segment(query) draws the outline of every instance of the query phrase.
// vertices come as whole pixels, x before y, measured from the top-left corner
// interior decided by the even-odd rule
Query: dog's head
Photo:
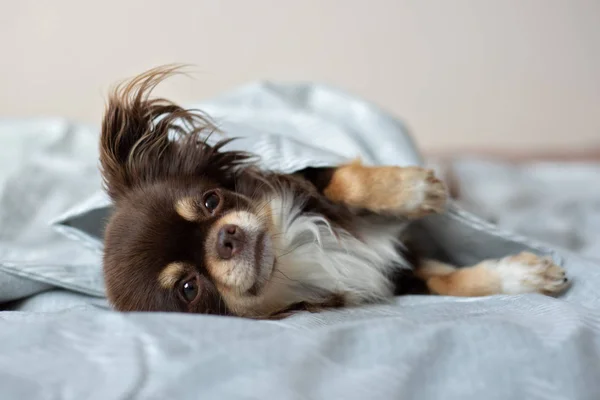
[[[269,229],[268,207],[255,200],[264,189],[250,177],[249,154],[223,150],[226,140],[210,147],[205,137],[216,129],[202,113],[184,109],[166,100],[149,98],[150,91],[163,79],[173,73],[175,69],[161,68],[148,72],[117,88],[109,99],[102,127],[100,150],[101,167],[106,188],[116,206],[105,230],[104,272],[108,298],[116,309],[126,311],[177,311],[220,314],[251,314],[252,300],[262,289],[272,272],[274,257]],[[246,196],[237,188],[240,173],[248,176],[243,182],[254,186]]]

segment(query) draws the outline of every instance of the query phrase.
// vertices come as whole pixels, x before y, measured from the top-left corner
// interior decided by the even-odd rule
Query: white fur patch
[[[408,212],[413,212],[417,211],[422,208],[423,204],[426,204],[427,194],[431,187],[431,184],[425,180],[415,180],[410,187],[410,195],[403,199],[403,201],[399,201],[400,204],[402,204],[402,209]]]
[[[392,270],[409,266],[396,249],[399,244],[398,237],[404,226],[396,220],[392,223],[374,223],[364,222],[358,231],[362,241],[343,230],[333,228],[323,216],[301,213],[301,205],[292,194],[283,191],[270,202],[272,221],[275,231],[272,238],[276,262],[271,279],[260,296],[266,304],[273,305],[283,303],[287,306],[301,301],[317,303],[326,299],[333,294],[342,295],[349,306],[389,298],[393,292],[393,287],[388,277]]]
[[[556,293],[561,291],[567,286],[567,280],[563,269],[553,264],[550,259],[531,256],[526,258],[517,256],[513,256],[494,261],[488,261],[485,265],[497,274],[502,286],[502,294],[512,294],[510,295],[537,292]]]

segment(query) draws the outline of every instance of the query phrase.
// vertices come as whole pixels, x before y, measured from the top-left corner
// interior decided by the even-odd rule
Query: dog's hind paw
[[[569,284],[569,280],[564,269],[557,265],[548,257],[541,257],[529,252],[522,252],[522,253],[499,260],[496,266],[495,270],[499,275],[502,282],[502,293],[507,294],[513,294],[532,293],[536,292],[548,295],[555,295],[560,293],[566,289]]]

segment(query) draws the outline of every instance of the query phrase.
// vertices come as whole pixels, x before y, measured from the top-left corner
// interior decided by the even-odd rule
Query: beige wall
[[[167,85],[162,93],[184,102],[207,98],[229,88],[259,78],[321,81],[333,84],[377,102],[406,121],[423,147],[434,151],[470,148],[529,149],[581,149],[600,145],[600,1],[556,0],[312,0],[294,1],[270,0],[68,1],[0,1],[0,116],[60,115],[98,124],[106,91],[114,81],[162,63],[184,62],[197,64],[195,81],[177,80]]]

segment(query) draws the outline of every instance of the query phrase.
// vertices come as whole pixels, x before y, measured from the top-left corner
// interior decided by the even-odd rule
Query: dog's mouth
[[[275,256],[273,237],[268,225],[263,223],[256,215],[250,212],[237,210],[223,215],[219,222],[211,230],[206,242],[215,244],[215,248],[209,255],[207,266],[212,277],[220,286],[238,296],[259,296],[270,280],[274,270]]]
[[[262,258],[265,252],[266,242],[265,244],[266,232],[260,232],[257,236],[254,246],[254,253],[255,263],[257,270],[257,275],[259,275],[260,271]]]
[[[273,248],[273,243],[269,234],[265,231],[262,231],[257,234],[254,246],[254,258],[255,278],[255,282],[248,291],[249,294],[254,296],[259,295],[261,291],[270,279],[274,269],[275,260]]]

